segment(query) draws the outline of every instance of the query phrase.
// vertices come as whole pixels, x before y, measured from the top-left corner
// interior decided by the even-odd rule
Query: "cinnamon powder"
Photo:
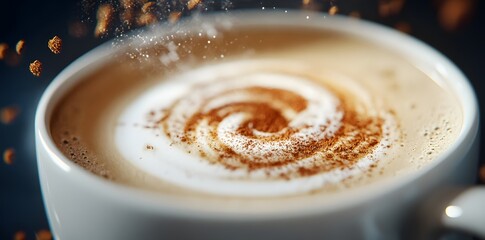
[[[214,142],[213,149],[217,156],[210,156],[202,149],[198,148],[199,155],[214,164],[220,164],[231,170],[244,169],[248,171],[263,170],[271,168],[283,168],[288,165],[311,157],[315,159],[309,164],[299,167],[295,171],[279,174],[280,179],[309,176],[337,169],[343,169],[352,168],[362,158],[371,153],[379,144],[383,136],[382,128],[383,119],[373,116],[369,116],[356,111],[350,101],[346,101],[346,96],[335,89],[332,89],[340,101],[339,110],[344,113],[340,128],[331,136],[318,141],[311,138],[305,139],[297,139],[294,134],[302,130],[289,127],[289,120],[284,117],[281,110],[273,108],[270,104],[263,102],[235,102],[204,112],[199,111],[191,117],[185,123],[182,136],[172,136],[168,130],[168,120],[171,113],[171,109],[166,110],[164,116],[156,123],[162,126],[165,133],[169,138],[178,139],[182,145],[194,146],[197,142],[195,131],[201,121],[206,121],[210,127],[208,139]],[[268,152],[262,157],[249,157],[240,155],[222,143],[218,138],[217,127],[225,118],[232,114],[242,112],[250,116],[247,121],[243,122],[234,134],[255,140],[246,142],[243,147],[247,149],[258,149],[260,141],[276,143],[283,140],[289,140],[292,144],[287,146],[282,145],[278,148],[285,154]],[[255,93],[264,98],[273,99],[284,102],[286,106],[298,113],[305,110],[308,104],[305,98],[286,90],[257,87],[251,87],[243,90],[236,90]],[[260,136],[254,134],[254,130],[272,134]],[[228,95],[233,94],[233,89],[223,93]],[[321,129],[322,135],[326,127],[322,126]]]

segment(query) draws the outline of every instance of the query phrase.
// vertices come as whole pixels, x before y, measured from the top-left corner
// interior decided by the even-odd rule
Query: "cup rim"
[[[473,89],[470,83],[463,73],[446,57],[430,46],[419,40],[382,25],[364,20],[351,18],[343,16],[331,16],[320,13],[290,10],[275,10],[269,11],[247,10],[241,10],[228,13],[213,13],[204,15],[191,19],[184,19],[179,23],[190,26],[192,21],[202,21],[218,23],[225,22],[231,22],[235,25],[250,26],[260,26],[264,25],[277,26],[302,26],[333,30],[358,36],[387,48],[412,62],[419,69],[428,75],[439,84],[445,84],[455,95],[460,103],[463,114],[463,124],[459,135],[452,145],[431,162],[414,172],[385,181],[378,181],[368,185],[346,190],[336,195],[330,203],[286,212],[266,212],[262,214],[246,214],[242,212],[235,213],[220,211],[210,211],[202,209],[187,209],[174,205],[170,200],[164,201],[162,194],[133,188],[109,181],[95,175],[74,163],[65,157],[57,147],[51,137],[49,129],[50,116],[60,98],[65,97],[65,92],[78,82],[81,78],[109,60],[110,56],[119,50],[111,47],[112,40],[91,50],[73,62],[60,73],[49,85],[43,94],[37,108],[35,119],[35,134],[39,143],[36,147],[41,147],[49,154],[49,159],[61,170],[75,175],[73,179],[81,184],[85,184],[114,201],[120,201],[132,207],[149,212],[158,212],[169,215],[199,217],[204,219],[247,220],[305,216],[335,212],[370,201],[399,190],[419,179],[438,166],[454,160],[453,153],[460,151],[468,151],[467,143],[473,140],[478,132],[478,103]],[[163,29],[167,27],[163,24],[155,27]],[[82,71],[89,67],[90,71]]]

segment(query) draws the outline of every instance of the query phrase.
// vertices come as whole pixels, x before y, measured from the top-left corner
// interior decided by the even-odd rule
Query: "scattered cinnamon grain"
[[[479,169],[479,180],[483,183],[485,183],[485,165],[482,165]]]
[[[120,17],[122,24],[123,24],[127,26],[131,26],[134,22],[135,16],[134,10],[130,9],[127,9],[121,12]]]
[[[24,49],[25,45],[25,41],[22,39],[18,41],[16,45],[16,51],[18,55],[21,55]]]
[[[0,43],[0,60],[2,60],[6,57],[8,49],[8,44],[4,43]]]
[[[17,231],[14,235],[13,239],[16,240],[26,240],[26,235],[24,231]]]
[[[150,145],[146,145],[146,149],[149,150],[154,150],[154,146]]]
[[[141,9],[143,13],[149,13],[153,12],[156,8],[156,3],[154,2],[148,2],[144,4]]]
[[[439,8],[438,17],[440,24],[445,30],[450,31],[454,31],[461,27],[465,22],[469,20],[471,14],[474,7],[474,2],[471,0],[444,0]]]
[[[321,1],[309,0],[302,0],[301,8],[306,10],[315,11],[320,11],[323,7],[323,5],[319,2]]]
[[[4,124],[9,124],[13,122],[17,117],[20,111],[18,107],[12,106],[8,106],[10,107],[5,107],[1,109],[0,114],[0,121]]]
[[[39,230],[36,234],[36,240],[50,240],[52,239],[52,235],[50,231],[48,230]]]
[[[145,13],[141,15],[140,16],[137,20],[137,23],[142,26],[147,25],[153,24],[154,23],[158,21],[157,17],[154,14],[150,13]]]
[[[343,169],[353,167],[359,159],[373,151],[378,145],[383,137],[382,129],[383,119],[363,115],[353,110],[353,105],[347,104],[342,95],[340,109],[344,114],[339,130],[331,137],[323,139],[315,139],[311,137],[307,139],[294,137],[301,129],[290,127],[288,121],[282,114],[281,109],[276,109],[265,103],[254,103],[238,102],[226,104],[222,107],[198,112],[191,116],[184,122],[181,134],[172,135],[169,130],[171,109],[158,121],[158,125],[162,126],[164,133],[176,143],[199,148],[199,153],[206,151],[198,146],[194,146],[197,142],[198,135],[196,132],[200,123],[204,122],[208,125],[207,138],[219,141],[217,131],[219,124],[229,115],[239,112],[243,112],[249,116],[246,122],[242,123],[233,133],[237,136],[243,136],[247,139],[254,139],[254,141],[245,141],[241,147],[245,149],[257,149],[261,147],[260,142],[280,142],[278,149],[286,149],[282,151],[269,152],[260,157],[253,157],[240,154],[227,147],[219,146],[212,148],[211,155],[215,156],[207,160],[215,164],[219,164],[230,170],[242,169],[249,172],[274,168],[283,168],[287,165],[306,158],[315,157],[315,161],[301,168],[287,171],[276,176],[284,179],[314,175],[323,172],[338,168]],[[285,103],[290,108],[297,113],[304,111],[307,107],[308,101],[301,96],[290,91],[257,87],[251,87],[240,91],[250,92],[253,94],[264,95],[269,99],[277,98]],[[279,133],[274,135],[260,136],[254,134],[255,130],[267,133]],[[320,131],[324,131],[328,127],[321,125]],[[232,90],[224,94],[233,94]]]
[[[83,23],[79,21],[75,21],[75,22],[70,23],[68,29],[69,35],[76,38],[80,38],[86,36],[88,32],[88,28],[87,28],[86,24]]]
[[[197,6],[201,1],[202,0],[189,0],[187,3],[187,7],[190,11],[191,10]]]
[[[53,38],[48,41],[48,48],[55,54],[59,54],[61,52],[62,48],[62,39],[60,37],[56,36],[53,37]]]
[[[42,71],[42,63],[38,60],[33,61],[35,62],[30,63],[29,68],[30,71],[34,76],[39,77],[41,75]]]
[[[401,11],[404,5],[405,1],[403,0],[380,0],[379,2],[378,11],[380,16],[383,17],[388,17],[399,14]]]
[[[15,50],[6,49],[8,50],[6,51],[4,61],[8,66],[15,67],[19,65],[21,58],[22,57],[18,54],[17,54]]]
[[[170,13],[170,14],[168,18],[169,22],[173,24],[174,23],[175,23],[179,20],[181,16],[181,12],[174,12]]]
[[[333,15],[337,14],[338,10],[339,10],[337,6],[333,6],[329,9],[328,13],[331,15]]]
[[[127,26],[131,26],[133,24],[135,17],[135,7],[136,5],[135,0],[120,0],[121,9],[119,10],[121,11],[120,15],[120,19],[123,24]]]
[[[12,148],[7,148],[3,153],[3,159],[5,164],[9,165],[13,164],[13,163],[15,159],[15,150]]]
[[[357,11],[353,11],[349,13],[349,16],[353,18],[361,18],[361,13]]]
[[[104,4],[100,6],[99,7],[97,11],[97,24],[95,28],[95,37],[100,37],[106,35],[113,19],[114,10],[112,6],[109,4]]]
[[[412,28],[410,24],[406,22],[400,22],[396,23],[394,27],[398,30],[404,33],[409,34],[412,32]]]
[[[127,9],[134,8],[136,4],[135,5],[135,0],[119,0],[119,2],[122,8]]]

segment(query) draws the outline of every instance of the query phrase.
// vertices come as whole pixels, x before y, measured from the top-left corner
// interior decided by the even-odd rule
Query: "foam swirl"
[[[176,151],[179,155],[173,157],[179,161],[170,167],[177,168],[185,174],[172,174],[165,168],[164,173],[151,169],[157,176],[193,189],[220,194],[247,196],[261,196],[289,194],[314,190],[330,183],[337,183],[350,176],[362,174],[382,155],[396,137],[396,127],[392,115],[376,107],[366,92],[350,80],[337,75],[314,76],[297,67],[281,69],[280,64],[266,62],[256,63],[239,62],[208,67],[183,75],[184,82],[179,79],[179,91],[170,91],[172,96],[165,96],[161,114],[149,114],[150,127],[163,132],[171,146],[169,151]],[[340,86],[326,84],[325,78],[340,80]],[[185,175],[185,180],[175,179]],[[166,154],[159,161],[171,156]]]

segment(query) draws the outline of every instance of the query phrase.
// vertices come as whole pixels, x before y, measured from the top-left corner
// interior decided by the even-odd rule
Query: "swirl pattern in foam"
[[[350,79],[331,72],[321,76],[311,76],[302,66],[274,61],[240,61],[206,66],[174,77],[147,91],[125,110],[120,119],[122,123],[143,124],[142,128],[124,124],[116,129],[116,142],[122,154],[137,167],[164,180],[180,186],[215,194],[245,196],[273,196],[295,194],[315,190],[329,184],[338,183],[349,177],[365,173],[386,151],[398,137],[397,126],[392,115],[381,106],[377,106],[365,90]]]

